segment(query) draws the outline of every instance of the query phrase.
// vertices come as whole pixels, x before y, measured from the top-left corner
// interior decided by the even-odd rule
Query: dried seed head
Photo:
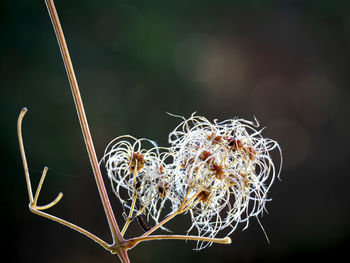
[[[146,139],[136,139],[130,136],[119,137],[108,146],[103,159],[115,193],[124,206],[131,214],[137,216],[144,213],[147,222],[151,219],[156,223],[160,222],[165,205],[171,210],[169,214],[189,211],[193,222],[187,231],[197,230],[197,236],[214,237],[222,230],[228,228],[233,232],[238,224],[244,222],[248,225],[250,217],[256,217],[264,212],[266,201],[269,201],[267,194],[275,178],[281,170],[276,171],[270,152],[275,149],[281,153],[278,143],[261,135],[262,130],[257,130],[259,124],[241,119],[232,119],[221,122],[215,121],[211,123],[206,118],[192,115],[189,119],[185,119],[169,135],[170,148],[161,148],[151,141]],[[140,145],[147,142],[153,146],[147,150]],[[198,249],[204,248],[208,243],[198,242]]]
[[[164,186],[164,191],[160,196],[164,197],[168,187],[167,184],[166,167],[162,159],[167,157],[161,154],[159,148],[152,141],[145,139],[136,139],[130,136],[122,136],[112,141],[107,148],[103,160],[104,160],[108,175],[111,181],[114,192],[126,209],[133,215],[139,215],[141,212],[155,220],[156,222],[162,209],[158,204],[159,200],[157,196],[159,192],[159,187],[158,183],[161,179]],[[144,149],[142,143],[150,143],[153,147],[148,150]]]
[[[248,224],[250,217],[255,217],[262,213],[268,200],[267,193],[276,175],[275,167],[270,156],[270,151],[274,149],[281,151],[277,142],[262,137],[261,131],[256,130],[259,124],[239,119],[235,119],[212,123],[203,117],[193,116],[185,120],[170,134],[169,139],[174,157],[174,161],[186,159],[191,161],[177,170],[178,165],[174,165],[173,173],[178,183],[179,194],[184,200],[191,212],[193,223],[189,230],[196,229],[199,235],[213,237],[220,231],[226,228],[234,230],[238,223],[243,222]],[[197,206],[195,200],[198,200],[198,196],[205,200],[204,186],[210,190],[210,200],[205,207]],[[193,199],[196,194],[197,198]]]

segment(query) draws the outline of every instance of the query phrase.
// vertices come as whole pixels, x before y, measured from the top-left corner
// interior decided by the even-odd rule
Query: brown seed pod
[[[144,166],[145,162],[144,155],[139,152],[133,152],[131,158],[130,162],[129,163],[130,171],[133,172],[136,167],[137,172],[138,171],[140,171]]]
[[[164,184],[163,183],[159,183],[157,186],[157,190],[160,195],[161,198],[164,198],[165,197],[167,192],[169,188],[169,184],[168,182]]]
[[[225,176],[225,172],[223,168],[223,165],[221,164],[219,165],[218,163],[214,162],[213,162],[210,167],[210,171],[211,169],[214,173],[216,178],[222,180]]]
[[[209,163],[212,158],[209,157],[213,154],[211,152],[204,150],[203,150],[200,155],[199,158],[204,161],[207,161]]]
[[[235,138],[229,137],[224,138],[227,140],[229,148],[232,150],[236,150],[239,151],[243,148],[243,144],[241,140]]]
[[[210,189],[209,189],[205,187],[205,188],[202,189],[197,195],[197,200],[201,201],[203,205],[204,204],[207,203],[210,197],[211,193]]]

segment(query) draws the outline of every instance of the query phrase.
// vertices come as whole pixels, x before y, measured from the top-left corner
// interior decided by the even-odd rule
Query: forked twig
[[[47,174],[48,168],[45,166],[34,197],[33,195],[31,182],[24,148],[22,132],[22,121],[28,110],[23,108],[18,118],[17,127],[18,137],[21,155],[24,167],[26,181],[29,198],[29,205],[30,211],[36,214],[59,223],[75,230],[95,241],[107,250],[111,251],[113,253],[117,253],[120,257],[124,256],[124,260],[128,260],[126,252],[129,249],[144,241],[168,239],[179,240],[187,240],[202,241],[213,242],[223,244],[227,244],[231,243],[231,239],[229,237],[223,238],[207,238],[194,236],[180,235],[158,235],[148,236],[154,231],[167,222],[179,213],[175,213],[164,220],[140,237],[132,238],[123,243],[121,251],[116,250],[116,246],[109,244],[90,232],[82,228],[63,219],[44,212],[42,211],[52,207],[58,203],[63,196],[63,193],[59,193],[55,200],[46,205],[40,206],[37,205],[38,200],[41,189]]]
[[[22,121],[28,109],[23,108],[19,116],[17,124],[18,139],[19,141],[21,155],[24,167],[25,175],[27,186],[30,203],[29,201],[29,205],[30,211],[36,214],[52,220],[59,223],[69,227],[92,239],[106,249],[110,251],[110,246],[104,241],[99,238],[88,231],[67,221],[47,213],[41,211],[52,207],[60,201],[64,194],[60,193],[59,194],[54,201],[46,205],[42,206],[38,206],[37,203],[40,192],[45,178],[48,170],[47,166],[44,169],[38,186],[34,198],[33,195],[30,177],[27,162],[23,143],[22,130]]]

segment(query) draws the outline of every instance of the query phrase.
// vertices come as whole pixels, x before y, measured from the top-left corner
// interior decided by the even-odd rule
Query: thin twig
[[[128,241],[130,244],[131,248],[139,243],[144,241],[157,240],[167,240],[165,239],[172,240],[191,240],[198,241],[211,242],[221,244],[229,244],[231,243],[231,239],[230,237],[220,238],[212,238],[196,236],[184,235],[153,235],[151,236],[143,236],[135,238],[129,239]]]
[[[129,214],[125,223],[122,229],[121,233],[124,237],[124,235],[128,227],[131,222],[133,217],[132,216],[136,201],[137,197],[137,193],[135,193],[132,204],[130,209]]]
[[[22,130],[22,121],[28,109],[23,108],[19,116],[17,124],[17,129],[21,155],[24,167],[25,176],[27,184],[27,188],[30,202],[29,201],[29,205],[30,211],[36,214],[52,220],[61,224],[69,227],[92,239],[106,249],[110,251],[110,247],[107,243],[88,231],[82,228],[62,219],[41,211],[49,208],[53,206],[59,202],[63,195],[64,194],[60,193],[55,200],[47,205],[41,206],[37,206],[37,201],[48,169],[45,167],[43,172],[37,189],[34,197],[33,197],[30,178],[24,147],[23,143]]]
[[[63,193],[59,193],[55,200],[48,204],[44,206],[37,206],[37,203],[41,189],[47,173],[48,169],[46,166],[43,171],[42,176],[40,180],[39,184],[37,188],[33,203],[34,203],[37,210],[45,210],[53,206],[59,202],[63,196]]]
[[[141,236],[141,237],[145,237],[148,236],[163,225],[172,219],[177,215],[181,213],[182,212],[177,211],[170,215],[162,221],[153,227],[148,231]]]
[[[28,166],[24,149],[22,133],[22,128],[21,130],[22,124],[22,122],[23,118],[28,110],[26,109],[28,108],[23,108],[20,113],[17,123],[17,130],[19,143],[22,160],[24,168],[25,175],[27,187],[30,203],[33,203],[34,199],[32,189],[30,180],[29,175]]]

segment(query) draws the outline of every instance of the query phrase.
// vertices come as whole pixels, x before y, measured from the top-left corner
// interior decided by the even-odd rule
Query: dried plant
[[[62,193],[50,204],[43,206],[37,206],[38,197],[48,169],[45,167],[35,195],[33,193],[22,138],[22,120],[28,109],[22,109],[18,121],[18,136],[30,202],[29,207],[32,212],[67,226],[90,238],[112,253],[117,254],[122,262],[129,262],[127,251],[142,241],[168,239],[197,240],[196,249],[202,249],[213,243],[229,244],[232,240],[227,236],[234,231],[239,223],[244,223],[248,226],[250,218],[256,218],[264,212],[268,192],[276,176],[280,175],[281,163],[276,170],[270,154],[271,150],[277,150],[281,157],[281,150],[277,142],[263,137],[257,121],[252,122],[241,119],[232,119],[220,122],[210,122],[205,118],[194,114],[188,119],[181,117],[182,121],[169,135],[169,147],[160,147],[150,139],[137,139],[129,135],[118,137],[109,144],[102,159],[98,162],[74,72],[62,30],[54,4],[52,0],[45,0],[54,27],[74,98],[85,142],[101,199],[109,225],[113,241],[109,244],[88,231],[67,221],[49,214],[44,211],[58,203],[62,197]],[[177,215],[190,213],[191,220],[186,235],[154,235],[153,232],[158,229],[169,231],[163,226]],[[108,197],[100,169],[101,164],[105,167],[114,192],[122,205],[125,223],[121,231],[118,225]],[[146,232],[138,237],[126,239],[125,234],[129,226],[135,219]],[[218,239],[217,234],[226,229],[226,237]]]

